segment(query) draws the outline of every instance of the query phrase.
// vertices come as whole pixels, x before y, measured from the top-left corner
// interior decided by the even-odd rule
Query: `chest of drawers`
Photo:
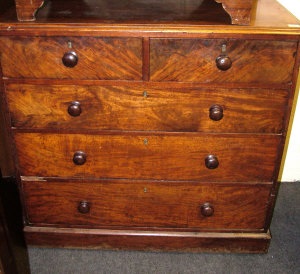
[[[0,57],[2,76],[1,81],[2,97],[11,139],[21,199],[23,203],[26,241],[30,245],[64,247],[154,250],[168,250],[266,253],[271,238],[269,228],[278,186],[278,175],[295,89],[299,65],[299,23],[272,0],[259,0],[255,18],[249,26],[192,25],[186,22],[137,24],[124,19],[126,23],[101,21],[64,21],[51,9],[57,2],[44,10],[34,23],[17,23],[8,14],[2,17],[0,27]],[[278,22],[273,22],[272,13],[279,10]]]

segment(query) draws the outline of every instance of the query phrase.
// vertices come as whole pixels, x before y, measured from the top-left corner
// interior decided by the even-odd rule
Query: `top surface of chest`
[[[226,4],[231,0],[221,0],[217,1],[211,0],[178,0],[158,1],[154,0],[148,1],[143,0],[135,1],[99,1],[95,0],[79,1],[68,0],[64,1],[53,0],[48,2],[36,13],[36,21],[30,22],[18,22],[15,7],[0,15],[0,35],[7,35],[21,34],[28,35],[63,35],[124,36],[182,36],[198,36],[202,34],[208,34],[212,35],[220,33],[224,36],[236,33],[241,35],[248,34],[252,35],[259,34],[288,34],[299,35],[299,21],[275,0],[258,0],[253,1],[251,17],[249,23],[245,25],[232,25],[230,16],[226,11]]]

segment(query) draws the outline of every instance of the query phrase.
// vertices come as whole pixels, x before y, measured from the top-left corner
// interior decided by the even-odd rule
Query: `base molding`
[[[267,253],[271,238],[270,233],[227,233],[205,232],[173,232],[122,230],[90,229],[66,228],[34,227],[27,226],[24,229],[26,242],[29,246],[46,247],[79,248],[98,249],[121,250],[167,251],[204,252],[237,253]]]

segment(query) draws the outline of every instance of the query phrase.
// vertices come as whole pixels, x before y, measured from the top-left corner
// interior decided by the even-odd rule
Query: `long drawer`
[[[288,90],[256,89],[194,88],[156,88],[144,86],[139,87],[119,86],[100,86],[44,85],[7,84],[6,89],[13,127],[88,129],[137,130],[180,131],[260,133],[281,133],[288,95]]]
[[[138,38],[109,38],[87,37],[5,37],[1,37],[0,42],[1,60],[3,75],[10,78],[38,78],[61,79],[106,79],[111,80],[115,79],[130,80],[142,80],[142,40]]]
[[[101,226],[133,226],[193,228],[240,229],[263,229],[268,203],[268,198],[272,184],[264,184],[200,183],[193,183],[145,181],[96,181],[80,180],[67,182],[58,180],[53,182],[39,182],[29,181],[23,182],[25,201],[29,222],[33,224],[57,224]]]
[[[225,39],[151,39],[150,46],[150,80],[155,81],[212,82],[217,83],[268,83],[279,84],[291,82],[297,47],[297,41],[281,41],[259,40]]]
[[[106,132],[101,132],[97,134],[86,133],[78,134],[33,133],[15,132],[15,139],[18,155],[21,174],[25,176],[35,176],[50,177],[54,176],[65,177],[123,178],[140,179],[187,180],[218,181],[272,181],[275,164],[277,157],[277,151],[281,136],[264,135],[226,134],[200,134],[192,133],[178,134],[156,133]]]

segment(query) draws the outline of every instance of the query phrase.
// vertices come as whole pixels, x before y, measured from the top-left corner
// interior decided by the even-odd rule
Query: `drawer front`
[[[135,38],[106,38],[84,37],[57,37],[53,38],[47,37],[0,37],[0,52],[3,74],[5,77],[14,78],[30,78],[85,79],[111,79],[142,80],[142,44],[141,39]],[[75,57],[69,52],[75,52],[79,62],[73,67],[68,67],[63,63],[62,59],[65,55],[64,61],[70,66],[76,63]],[[71,48],[69,48],[71,42]]]
[[[277,156],[277,148],[282,136],[260,135],[250,136],[246,135],[228,134],[219,135],[213,134],[187,134],[182,135],[174,134],[143,134],[125,133],[121,135],[113,133],[102,132],[101,135],[81,134],[15,133],[15,139],[20,165],[21,174],[25,176],[33,176],[50,177],[54,176],[65,177],[121,178],[144,179],[187,180],[218,181],[271,181]]]
[[[227,82],[238,83],[271,83],[278,84],[291,82],[297,46],[297,42],[293,41],[275,41],[253,40],[195,39],[151,39],[150,50],[150,79],[153,81],[175,81],[223,83]],[[220,56],[219,63],[225,71],[218,68],[215,61]],[[232,62],[231,68],[227,69]]]
[[[157,88],[108,86],[33,85],[8,84],[6,88],[8,101],[12,118],[12,126],[17,127],[43,128],[93,129],[180,131],[225,132],[242,132],[281,133],[285,107],[288,96],[288,90],[247,89],[171,88],[161,89]]]
[[[156,182],[143,181],[139,182],[121,181],[83,181],[78,182],[65,182],[61,181],[51,182],[24,182],[25,202],[30,223],[86,225],[99,226],[138,226],[207,228],[256,229],[262,229],[264,224],[271,185],[228,184],[202,183]]]

